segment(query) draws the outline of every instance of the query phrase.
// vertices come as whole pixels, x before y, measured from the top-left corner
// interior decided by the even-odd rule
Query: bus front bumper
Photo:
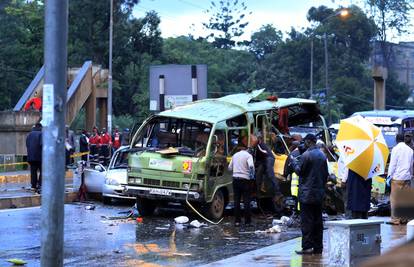
[[[125,185],[124,191],[127,195],[131,195],[153,199],[178,200],[186,200],[187,195],[188,193],[188,200],[199,201],[203,200],[200,193],[193,191],[181,190],[150,187],[135,186]]]

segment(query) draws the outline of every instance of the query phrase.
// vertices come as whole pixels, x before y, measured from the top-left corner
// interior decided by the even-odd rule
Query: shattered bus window
[[[204,156],[211,129],[211,127],[208,123],[176,118],[166,118],[158,117],[149,122],[141,132],[141,135],[132,146],[137,147],[144,147],[157,149],[173,148],[177,148],[181,149],[187,153],[193,154],[197,154]]]

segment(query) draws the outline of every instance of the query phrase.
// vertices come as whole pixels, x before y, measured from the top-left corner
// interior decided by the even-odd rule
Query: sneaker
[[[309,255],[313,254],[313,249],[311,248],[307,249],[297,250],[295,252],[299,255]]]

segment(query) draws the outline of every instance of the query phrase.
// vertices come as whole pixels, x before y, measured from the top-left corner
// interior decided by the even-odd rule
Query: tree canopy
[[[347,116],[356,111],[373,109],[373,83],[369,64],[372,42],[378,34],[379,22],[355,5],[348,6],[350,16],[343,18],[337,15],[340,9],[333,9],[322,6],[311,8],[306,16],[313,27],[299,30],[293,28],[285,35],[271,24],[267,24],[251,34],[251,40],[234,49],[248,22],[248,8],[244,2],[236,0],[213,1],[209,10],[210,20],[203,25],[214,33],[210,38],[195,39],[190,36],[162,39],[160,28],[161,18],[154,10],[137,19],[132,14],[133,7],[137,4],[137,0],[114,1],[114,8],[113,99],[115,116],[125,115],[126,120],[142,118],[149,114],[149,66],[155,64],[208,64],[208,96],[214,97],[255,88],[266,88],[268,92],[284,97],[312,97],[320,101],[324,113],[329,102],[334,120]],[[43,63],[43,1],[8,0],[0,2],[0,103],[4,109],[11,109]],[[108,61],[109,1],[71,0],[69,6],[68,66],[77,68],[87,59],[106,68]],[[408,89],[392,75],[387,81],[387,105],[392,108],[407,107]],[[326,33],[329,62],[329,99],[327,99],[324,76],[325,64],[323,37]],[[310,96],[310,49],[311,39],[314,45],[313,69],[314,95]]]

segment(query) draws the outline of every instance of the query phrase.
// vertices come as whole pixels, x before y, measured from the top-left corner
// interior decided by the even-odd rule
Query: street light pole
[[[112,57],[113,37],[113,0],[110,0],[110,15],[109,36],[109,66],[108,83],[107,110],[108,110],[107,119],[107,125],[108,133],[112,135],[112,87],[113,83],[112,76]]]
[[[331,117],[331,112],[329,96],[329,67],[328,54],[327,39],[327,35],[325,31],[324,36],[324,44],[325,70],[325,89],[326,101],[328,112],[328,122],[330,126],[332,122]]]
[[[331,123],[331,114],[329,101],[328,96],[329,92],[329,88],[328,75],[329,77],[328,68],[328,58],[327,39],[327,35],[325,31],[324,36],[324,46],[325,68],[325,92],[327,101],[328,115],[328,121],[330,125]],[[315,28],[310,36],[311,40],[311,51],[310,72],[310,97],[312,100],[313,92],[313,75],[314,47],[313,38],[315,34]],[[348,9],[342,9],[337,12],[323,19],[320,23],[322,23],[327,20],[333,17],[339,16],[343,18],[349,17],[350,13]]]
[[[310,70],[310,99],[314,98],[313,97],[313,64],[314,54],[313,56],[314,51],[314,47],[313,36],[311,39],[311,53]]]
[[[43,99],[42,122],[44,127],[42,131],[42,175],[43,179],[42,183],[41,206],[41,248],[40,265],[47,267],[56,267],[63,266],[64,251],[64,207],[65,185],[65,124],[67,85],[67,44],[68,22],[68,0],[61,0],[57,1],[45,1],[44,59],[45,71],[43,90]]]

